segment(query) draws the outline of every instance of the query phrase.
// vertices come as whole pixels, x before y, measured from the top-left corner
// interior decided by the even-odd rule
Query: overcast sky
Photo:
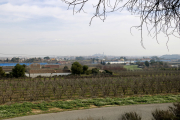
[[[132,34],[130,33],[130,29],[132,26],[139,25],[140,22],[138,17],[131,15],[125,11],[121,12],[117,12],[109,14],[105,22],[102,22],[99,18],[94,18],[90,27],[89,24],[90,20],[95,11],[93,8],[92,3],[89,2],[84,8],[86,13],[80,13],[73,15],[73,9],[67,10],[68,5],[64,3],[60,0],[0,0],[0,53],[9,54],[16,54],[39,55],[78,55],[76,56],[85,55],[92,55],[98,53],[103,53],[103,52],[107,55],[127,56],[134,55],[152,55],[175,54],[180,54],[180,38],[171,37],[168,43],[169,51],[166,46],[167,38],[164,34],[158,35],[159,45],[156,40],[149,36],[147,36],[147,32],[143,30],[143,35],[145,50],[141,45],[140,41],[141,41],[140,31],[132,28]],[[7,55],[0,54],[0,57],[3,57]]]

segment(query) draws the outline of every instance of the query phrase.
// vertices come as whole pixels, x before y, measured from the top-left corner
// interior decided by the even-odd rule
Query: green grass
[[[132,71],[137,70],[142,70],[142,68],[138,68],[138,66],[136,65],[124,65],[123,67],[127,69],[128,70],[134,70]]]
[[[1,105],[0,108],[0,119],[15,117],[19,116],[32,115],[32,109],[42,110],[44,112],[48,112],[49,108],[59,108],[65,110],[72,110],[82,108],[90,108],[91,105],[94,105],[98,107],[109,105],[120,105],[120,106],[124,105],[143,104],[162,103],[171,103],[179,101],[180,97],[180,93],[179,95],[162,95],[148,96],[148,95],[140,97],[136,97],[120,98],[105,98],[87,99],[79,99],[68,101],[64,101],[46,102],[41,102],[33,103],[29,102],[10,104],[12,105]]]

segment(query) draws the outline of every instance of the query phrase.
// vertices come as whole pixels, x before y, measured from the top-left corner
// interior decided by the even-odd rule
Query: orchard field
[[[99,98],[108,97],[115,98],[113,97],[123,98],[129,96],[149,95],[160,94],[178,94],[180,91],[180,72],[174,70],[170,71],[164,70],[165,71],[161,70],[157,71],[122,71],[117,74],[119,75],[106,75],[82,76],[73,76],[45,78],[0,78],[0,103],[3,104],[9,102],[31,101],[46,100],[64,100],[70,99],[93,98]]]

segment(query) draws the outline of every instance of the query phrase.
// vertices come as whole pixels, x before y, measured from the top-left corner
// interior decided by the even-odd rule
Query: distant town
[[[172,63],[172,64],[175,63],[180,64],[177,62],[180,62],[180,54],[165,55],[159,56],[113,56],[101,54],[95,54],[91,56],[53,56],[35,57],[26,57],[22,56],[14,57],[1,57],[0,55],[0,62],[2,66],[4,62],[5,63],[38,63],[56,64],[63,65],[72,64],[73,61],[79,61],[83,64],[98,64],[102,63],[102,60],[106,64],[110,63],[111,64],[118,64],[131,63],[141,61],[149,61],[152,59],[158,61],[162,61]],[[11,66],[14,66],[14,64],[8,64]]]
[[[76,61],[80,63],[82,65],[86,65],[90,68],[93,68],[98,66],[99,65],[106,65],[111,64],[116,65],[116,64],[128,66],[129,65],[137,65],[137,69],[140,68],[146,68],[147,66],[144,62],[149,62],[146,64],[149,64],[154,67],[152,63],[151,65],[150,63],[157,62],[162,62],[158,64],[165,65],[162,67],[172,67],[177,68],[180,64],[180,54],[167,55],[157,56],[107,56],[103,54],[94,54],[96,55],[88,56],[54,56],[34,57],[21,57],[23,56],[15,57],[0,57],[0,66],[6,73],[10,73],[14,67],[18,64],[22,65],[26,65],[26,76],[33,77],[42,76],[67,75],[71,74],[71,73],[70,69],[72,64]],[[65,65],[68,69],[64,69]]]

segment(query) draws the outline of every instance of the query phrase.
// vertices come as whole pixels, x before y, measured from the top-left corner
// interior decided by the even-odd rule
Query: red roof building
[[[48,68],[57,68],[57,69],[61,66],[57,65],[46,65],[43,67]]]
[[[40,69],[41,67],[41,65],[36,63],[34,63],[30,65],[30,68],[36,69]]]

